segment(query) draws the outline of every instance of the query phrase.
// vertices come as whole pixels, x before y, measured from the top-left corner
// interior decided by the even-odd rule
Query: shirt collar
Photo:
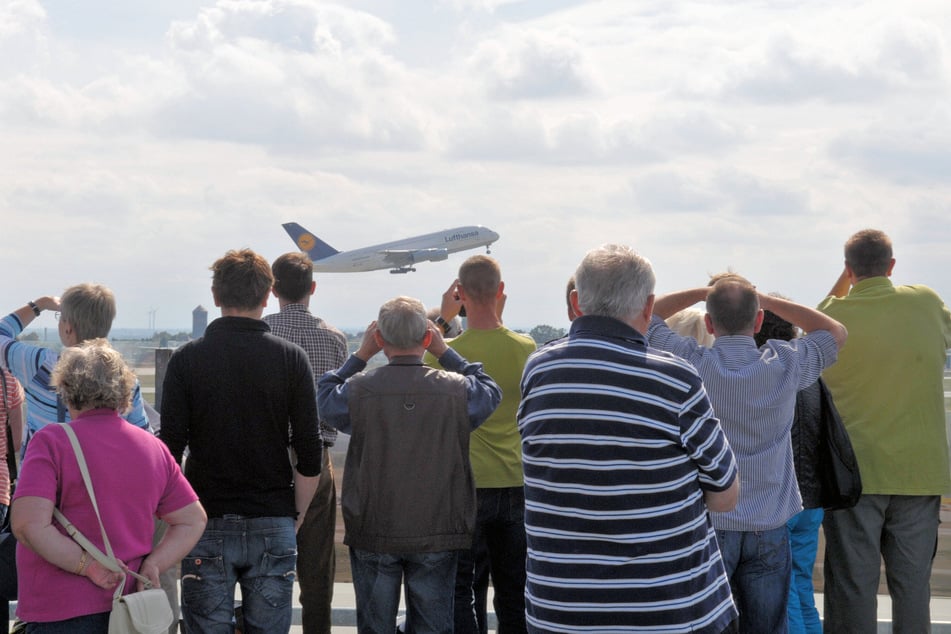
[[[850,290],[849,295],[861,293],[866,290],[888,288],[892,287],[893,285],[892,281],[886,276],[876,276],[858,281]]]
[[[423,363],[421,358],[413,355],[400,355],[392,357],[389,361],[389,365],[422,365]]]
[[[646,340],[643,334],[627,324],[615,318],[597,315],[585,315],[573,320],[569,332],[571,337],[586,336],[595,336],[616,338],[634,342],[646,346]]]

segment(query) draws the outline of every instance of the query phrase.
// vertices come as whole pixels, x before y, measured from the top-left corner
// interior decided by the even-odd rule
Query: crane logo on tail
[[[315,238],[312,234],[308,233],[304,233],[297,239],[297,246],[303,251],[308,252],[313,249],[316,243]]]

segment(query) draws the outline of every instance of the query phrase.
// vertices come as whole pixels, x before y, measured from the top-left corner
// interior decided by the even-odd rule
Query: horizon
[[[587,0],[336,0],[166,0],[19,0],[0,9],[0,99],[6,152],[0,155],[0,214],[7,239],[0,253],[8,311],[82,281],[102,282],[117,293],[119,328],[188,322],[193,306],[212,306],[209,265],[229,249],[251,247],[270,261],[296,247],[281,225],[296,221],[341,252],[457,226],[484,225],[501,236],[491,247],[507,286],[506,320],[512,324],[565,326],[564,286],[587,250],[608,242],[627,243],[654,263],[658,294],[704,285],[709,275],[733,268],[763,289],[815,307],[843,270],[842,244],[858,229],[880,227],[895,241],[895,284],[926,284],[947,300],[951,295],[948,246],[951,241],[951,18],[945,0],[849,0],[833,3]],[[311,311],[340,328],[370,323],[385,300],[407,294],[434,306],[472,250],[399,276],[384,272],[316,274],[318,289]],[[34,325],[57,327],[45,314]]]

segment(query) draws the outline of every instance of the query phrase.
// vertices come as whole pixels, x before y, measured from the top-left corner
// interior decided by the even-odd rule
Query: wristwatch
[[[444,335],[446,335],[450,332],[451,324],[440,315],[437,315],[434,320],[435,323],[440,326],[442,330]]]
[[[36,303],[32,301],[28,301],[27,305],[30,307],[36,317],[39,317],[41,314],[41,310],[37,305]]]

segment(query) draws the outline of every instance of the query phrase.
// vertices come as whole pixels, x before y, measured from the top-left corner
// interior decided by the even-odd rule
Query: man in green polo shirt
[[[880,557],[884,559],[891,602],[893,631],[924,632],[930,629],[930,576],[936,544],[941,496],[949,491],[949,462],[943,395],[943,373],[946,351],[951,345],[951,313],[937,293],[922,285],[896,286],[889,280],[895,262],[889,237],[881,231],[866,229],[855,234],[845,244],[845,270],[818,309],[847,326],[849,342],[840,352],[838,362],[823,372],[850,436],[859,463],[864,491],[856,507],[828,513],[823,524],[826,537],[824,611],[826,632],[875,632]]]

